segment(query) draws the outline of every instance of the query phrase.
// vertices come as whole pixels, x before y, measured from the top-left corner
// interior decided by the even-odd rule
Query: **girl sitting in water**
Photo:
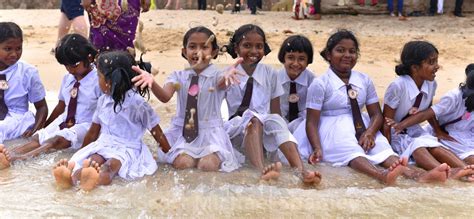
[[[149,130],[164,152],[169,151],[169,145],[159,125],[159,118],[151,107],[143,98],[148,92],[139,88],[133,89],[131,78],[136,75],[132,69],[133,59],[127,52],[105,52],[97,58],[97,65],[99,78],[98,83],[101,90],[106,94],[99,98],[90,129],[87,133],[81,150],[75,153],[69,161],[63,159],[59,161],[53,171],[57,186],[64,188],[71,188],[78,180],[82,189],[87,191],[91,190],[97,185],[106,185],[110,184],[114,176],[118,175],[123,178],[129,180],[152,174],[156,171],[157,165],[149,149],[142,140],[144,132]]]

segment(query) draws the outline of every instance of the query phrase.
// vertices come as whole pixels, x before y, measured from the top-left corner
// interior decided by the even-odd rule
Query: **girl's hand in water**
[[[317,163],[322,161],[322,151],[320,147],[318,146],[317,145],[316,150],[315,148],[313,152],[310,156],[308,160],[309,163],[313,165]]]
[[[139,87],[144,90],[147,86],[150,90],[151,89],[154,81],[153,75],[141,69],[137,66],[132,66],[132,68],[138,75],[132,78],[132,83],[134,83],[134,86]]]

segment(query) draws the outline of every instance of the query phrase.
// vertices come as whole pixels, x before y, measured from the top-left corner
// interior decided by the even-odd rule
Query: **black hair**
[[[267,42],[266,37],[264,32],[259,26],[252,24],[245,24],[238,28],[230,39],[229,44],[222,47],[224,48],[227,53],[231,55],[232,58],[237,58],[237,53],[236,55],[235,49],[244,38],[247,33],[251,32],[255,32],[260,35],[263,39],[264,43],[264,54],[265,56],[271,52],[271,50]]]
[[[284,58],[286,53],[291,52],[301,52],[306,54],[308,58],[308,64],[311,64],[313,60],[313,47],[309,39],[304,36],[300,35],[294,35],[289,37],[283,42],[281,46],[278,54],[278,58],[281,63],[284,63]]]
[[[465,83],[461,83],[460,85],[460,89],[462,93],[462,98],[465,99],[465,105],[466,109],[468,112],[472,112],[474,109],[474,70],[472,70],[467,73],[467,74]]]
[[[191,35],[195,33],[203,33],[210,37],[213,35],[214,35],[214,40],[211,42],[213,51],[217,49],[219,49],[217,42],[217,38],[215,34],[209,29],[203,26],[199,26],[189,29],[185,34],[183,40],[183,48],[186,48],[188,41]],[[182,52],[182,57],[186,59],[185,55]],[[213,58],[216,59],[218,55],[217,53]]]
[[[23,36],[21,28],[15,23],[11,22],[0,22],[0,43],[2,43],[7,40],[11,38],[18,38],[22,40],[23,42]]]
[[[74,33],[72,34],[68,34],[63,37],[60,41],[58,45],[55,49],[55,56],[58,62],[63,65],[76,65],[76,63],[83,61],[85,67],[86,66],[93,62],[94,58],[98,53],[94,46],[90,42],[90,41],[83,36],[79,34]]]
[[[395,69],[396,74],[400,76],[403,75],[411,75],[410,68],[414,65],[421,65],[423,61],[429,58],[434,54],[438,54],[439,53],[436,47],[432,43],[425,41],[411,41],[406,43],[403,48],[401,54],[400,61],[401,63],[396,66]]]
[[[467,76],[469,72],[474,70],[474,63],[470,63],[472,64],[467,65],[465,71],[466,76]]]
[[[337,45],[339,43],[343,40],[348,39],[353,41],[356,49],[357,55],[358,57],[360,51],[359,47],[359,43],[353,32],[350,31],[345,29],[338,29],[336,33],[332,34],[328,39],[325,47],[320,53],[321,57],[328,62],[329,62],[328,58],[327,57],[330,53]]]
[[[125,99],[126,93],[129,89],[134,89],[134,86],[131,80],[136,74],[132,68],[132,66],[135,62],[132,56],[128,53],[124,51],[109,51],[100,54],[96,60],[96,63],[99,73],[104,75],[106,81],[111,83],[110,92],[111,97],[114,101],[114,111],[116,112],[117,105],[121,106]],[[142,89],[138,86],[135,91],[144,97],[149,94],[147,89]]]

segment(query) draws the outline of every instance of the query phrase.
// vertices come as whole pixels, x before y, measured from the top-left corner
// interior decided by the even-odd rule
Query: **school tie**
[[[68,110],[66,118],[66,120],[62,123],[59,126],[61,130],[65,128],[69,128],[75,125],[75,117],[77,106],[77,102],[79,91],[80,82],[76,81],[72,88],[70,92],[71,95],[68,106]]]
[[[413,104],[412,108],[419,108],[419,106],[420,106],[423,95],[423,94],[421,91],[416,97],[414,104]],[[410,116],[410,110],[405,117],[399,122],[401,122]],[[407,129],[405,128],[406,129],[402,130],[401,134],[407,134]]]
[[[299,109],[298,108],[298,103],[297,99],[293,100],[292,96],[297,95],[296,87],[296,83],[293,81],[291,81],[290,84],[289,108],[289,112],[287,116],[288,121],[290,122],[297,118],[298,116]]]
[[[198,121],[198,114],[197,107],[199,90],[198,89],[198,81],[199,77],[196,75],[191,78],[191,82],[188,89],[188,93],[186,105],[186,109],[184,122],[183,129],[183,135],[187,143],[189,143],[193,141],[198,135],[198,128],[199,130]]]
[[[249,77],[246,83],[246,89],[241,104],[238,108],[235,114],[230,117],[229,120],[236,116],[242,116],[244,112],[244,111],[248,109],[251,101],[253,89],[253,81],[254,81],[253,77]]]
[[[0,88],[0,120],[4,120],[8,112],[8,108],[5,102],[4,95],[5,95],[5,91],[7,88],[6,75],[4,74],[0,74],[0,82],[2,85]]]
[[[358,140],[359,140],[363,132],[365,132],[366,128],[364,123],[362,117],[358,103],[357,98],[357,91],[353,90],[350,84],[348,84],[347,86],[346,84],[347,91],[350,101],[351,108],[353,119],[353,123],[355,128],[357,141]]]

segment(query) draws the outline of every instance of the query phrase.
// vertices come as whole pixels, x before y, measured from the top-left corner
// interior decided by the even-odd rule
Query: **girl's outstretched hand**
[[[322,161],[322,151],[320,147],[316,147],[316,148],[313,152],[309,157],[308,162],[313,165],[317,163]]]
[[[134,86],[139,87],[144,90],[147,86],[150,90],[152,87],[152,85],[154,81],[153,75],[141,69],[137,66],[132,66],[132,68],[138,75],[136,76],[131,79],[132,83],[134,83]]]
[[[234,64],[230,67],[228,71],[225,72],[224,77],[226,87],[228,87],[230,85],[239,84],[240,82],[238,75],[245,76],[245,74],[237,70],[236,68],[243,60],[243,58],[238,58]]]
[[[393,119],[385,117],[385,120],[386,124],[395,130],[395,134],[398,134],[402,132],[406,127],[404,127],[398,123]]]

